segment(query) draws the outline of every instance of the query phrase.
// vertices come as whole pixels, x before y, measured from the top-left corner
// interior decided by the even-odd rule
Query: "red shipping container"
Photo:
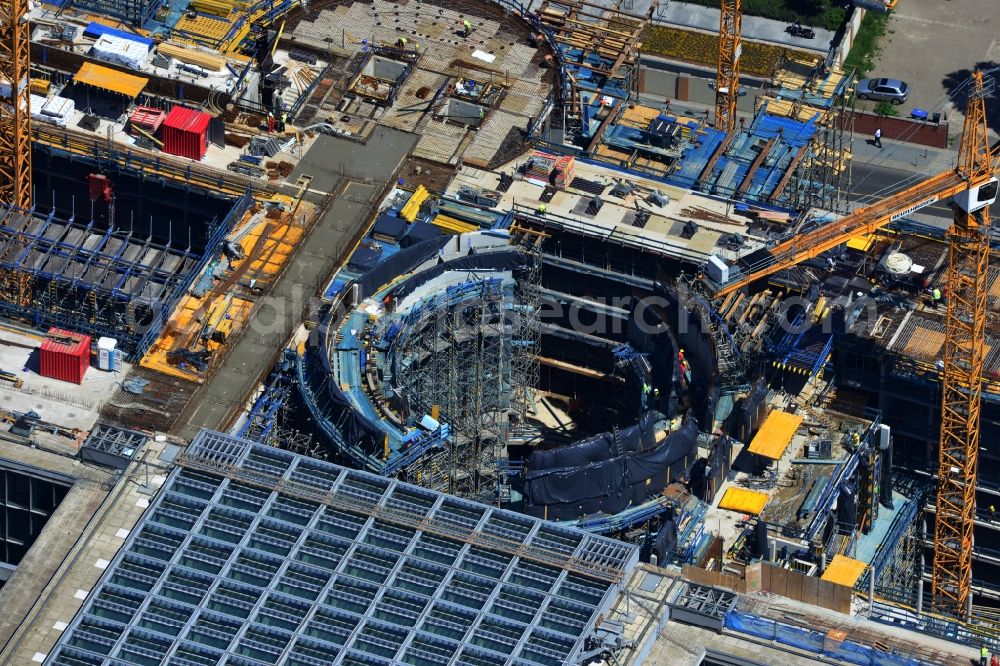
[[[129,120],[132,128],[138,127],[151,135],[156,133],[162,124],[167,113],[157,108],[142,106],[137,106],[131,115]]]
[[[207,151],[207,131],[211,115],[181,106],[174,106],[167,115],[161,126],[161,139],[163,143],[163,151],[169,154],[190,158],[196,160],[202,159]]]
[[[91,355],[91,336],[59,329],[54,327],[49,330],[47,338],[43,342],[40,349],[40,372],[42,376],[61,380],[78,384],[82,384],[85,373],[90,365]]]

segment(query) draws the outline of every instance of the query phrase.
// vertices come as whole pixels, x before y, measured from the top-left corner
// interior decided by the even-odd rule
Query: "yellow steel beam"
[[[0,204],[12,205],[27,209],[31,207],[31,145],[29,97],[30,87],[30,59],[29,24],[27,18],[28,0],[0,0]]]

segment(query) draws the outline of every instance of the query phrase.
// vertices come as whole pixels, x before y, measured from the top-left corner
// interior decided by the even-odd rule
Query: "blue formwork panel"
[[[698,178],[708,161],[725,138],[725,133],[711,128],[702,128],[700,137],[695,137],[690,146],[684,150],[679,161],[681,167],[668,178],[668,182],[677,186],[696,190]],[[693,129],[698,125],[690,121],[687,126]]]

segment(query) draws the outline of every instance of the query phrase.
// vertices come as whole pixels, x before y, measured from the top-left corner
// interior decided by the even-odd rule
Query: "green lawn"
[[[837,31],[846,19],[847,10],[839,6],[836,0],[780,0],[744,0],[742,7],[745,15],[758,16],[791,23],[797,20],[805,25]],[[719,9],[719,0],[682,0],[690,3]]]
[[[713,68],[717,66],[719,42],[717,35],[655,25],[647,28],[642,37],[642,52],[706,66]],[[740,69],[743,74],[770,77],[784,54],[809,58],[815,55],[769,44],[744,41],[740,63]]]

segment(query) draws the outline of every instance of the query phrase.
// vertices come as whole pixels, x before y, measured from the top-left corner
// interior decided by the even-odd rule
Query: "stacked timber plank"
[[[226,59],[219,55],[177,45],[169,43],[163,43],[158,46],[158,52],[162,55],[168,56],[189,64],[196,65],[212,72],[219,72],[225,67]]]

